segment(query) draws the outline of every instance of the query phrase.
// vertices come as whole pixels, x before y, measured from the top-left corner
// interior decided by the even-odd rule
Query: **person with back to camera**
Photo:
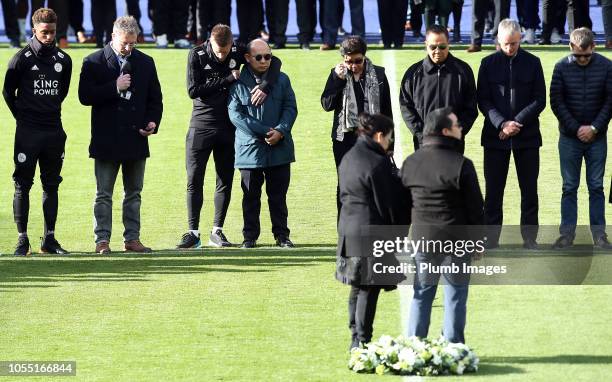
[[[340,197],[342,204],[338,226],[338,237],[336,279],[341,282],[350,286],[348,305],[349,315],[349,327],[351,331],[350,349],[371,341],[378,297],[381,289],[395,289],[394,285],[381,285],[374,280],[370,270],[374,259],[371,247],[363,245],[362,229],[367,226],[400,225],[409,223],[409,208],[404,208],[407,194],[402,187],[394,165],[391,161],[387,152],[391,146],[393,134],[393,120],[383,115],[362,113],[359,117],[358,138],[355,144],[345,156],[338,170],[339,177]]]

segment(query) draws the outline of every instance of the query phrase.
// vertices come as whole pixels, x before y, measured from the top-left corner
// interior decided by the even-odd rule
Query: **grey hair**
[[[512,34],[517,33],[521,34],[521,29],[520,24],[516,21],[512,19],[508,18],[506,18],[499,23],[498,28],[498,35],[505,34]]]
[[[570,43],[574,46],[578,47],[581,49],[586,49],[594,44],[594,37],[593,32],[589,29],[585,27],[581,27],[576,29],[571,32],[570,37]]]
[[[132,16],[123,16],[116,19],[113,26],[113,33],[133,34],[138,35],[140,32],[136,19]]]

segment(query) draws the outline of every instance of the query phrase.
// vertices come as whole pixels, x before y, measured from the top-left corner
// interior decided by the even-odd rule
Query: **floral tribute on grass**
[[[442,338],[434,340],[412,337],[406,338],[402,336],[395,338],[384,334],[379,340],[352,349],[348,366],[352,371],[359,373],[393,374],[426,376],[447,375],[461,375],[468,372],[477,372],[479,359],[471,348],[461,343],[450,343]]]

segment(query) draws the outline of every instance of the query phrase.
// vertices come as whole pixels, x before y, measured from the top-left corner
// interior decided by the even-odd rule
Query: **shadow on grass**
[[[483,357],[480,359],[482,364],[544,364],[612,364],[612,356],[602,355],[566,354],[568,355],[544,356],[517,356],[495,357]]]
[[[516,374],[521,373],[525,373],[524,369],[512,366],[506,365],[498,365],[490,363],[487,363],[481,360],[481,361],[478,367],[478,371],[474,376],[499,375]],[[467,377],[472,374],[466,374]]]
[[[276,251],[271,252],[218,251],[189,251],[178,253],[176,251],[142,255],[132,254],[120,254],[105,256],[88,255],[80,256],[39,256],[31,258],[5,258],[0,261],[0,290],[5,288],[36,287],[51,287],[60,282],[117,282],[150,281],[150,275],[188,275],[210,273],[265,273],[295,267],[306,267],[336,261],[332,253],[323,255],[319,252]],[[49,284],[34,284],[30,283],[51,283]]]

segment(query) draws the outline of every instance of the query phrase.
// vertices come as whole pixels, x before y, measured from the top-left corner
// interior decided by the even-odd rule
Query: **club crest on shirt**
[[[20,153],[17,155],[17,159],[19,163],[24,163],[26,160],[27,159],[26,154],[22,153]]]
[[[234,58],[230,59],[229,63],[229,67],[230,69],[234,69],[236,68],[236,64],[237,64],[235,60],[233,59]]]
[[[55,71],[57,72],[61,72],[63,68],[61,63],[57,62],[54,66]]]

